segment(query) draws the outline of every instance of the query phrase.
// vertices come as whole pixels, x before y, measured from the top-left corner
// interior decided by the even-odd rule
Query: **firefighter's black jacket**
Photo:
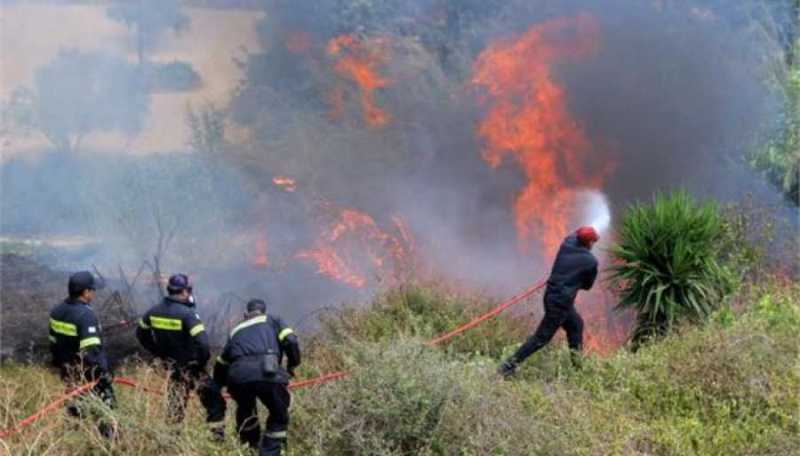
[[[147,350],[157,357],[175,363],[177,368],[189,367],[199,369],[204,369],[210,357],[208,337],[203,324],[198,314],[190,303],[179,301],[166,296],[161,303],[153,307],[140,319],[136,334],[139,341]]]
[[[598,262],[589,249],[580,244],[575,234],[567,237],[561,245],[557,255],[549,278],[547,282],[546,298],[557,304],[567,306],[573,304],[579,289],[589,290],[593,285],[598,273]]]
[[[287,326],[280,318],[262,314],[243,321],[233,329],[221,355],[217,359],[214,370],[214,378],[216,382],[222,385],[264,381],[272,383],[288,383],[290,377],[286,369],[282,368],[282,359],[286,354],[288,372],[300,364],[300,352],[298,340],[292,329]],[[262,369],[263,355],[269,353],[276,353],[281,366],[276,375],[265,375]]]
[[[101,328],[92,308],[86,303],[78,299],[69,298],[51,310],[49,322],[49,334],[50,346],[54,365],[63,369],[73,366],[83,366],[85,375],[91,379],[95,379],[110,372],[108,359],[102,344]]]

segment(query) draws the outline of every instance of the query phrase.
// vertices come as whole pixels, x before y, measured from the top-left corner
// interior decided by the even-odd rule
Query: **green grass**
[[[289,455],[381,454],[386,455],[778,455],[800,453],[800,286],[774,284],[752,288],[737,298],[749,304],[736,311],[729,308],[715,312],[703,327],[682,326],[664,338],[633,353],[624,349],[606,358],[588,355],[578,370],[571,366],[568,349],[559,343],[532,356],[512,382],[499,381],[493,371],[502,354],[521,342],[525,328],[512,318],[494,320],[491,333],[478,327],[441,348],[429,348],[423,343],[442,329],[448,329],[493,304],[477,297],[465,297],[430,287],[410,286],[388,292],[366,306],[350,308],[330,315],[316,337],[303,337],[307,356],[300,377],[342,367],[354,373],[343,380],[294,392]],[[198,400],[192,401],[186,423],[177,429],[164,424],[163,399],[118,386],[120,409],[98,411],[120,422],[122,439],[112,445],[99,437],[90,422],[77,423],[58,413],[33,426],[25,435],[3,441],[10,454],[208,454],[248,454],[232,437],[223,445],[209,444]],[[5,364],[0,372],[0,429],[24,417],[64,390],[57,378],[42,367]],[[134,361],[119,372],[152,388],[164,389],[164,375]],[[232,408],[227,419],[229,434],[233,429]]]

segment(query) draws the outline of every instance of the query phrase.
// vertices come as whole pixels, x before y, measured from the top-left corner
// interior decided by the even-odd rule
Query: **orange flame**
[[[496,42],[480,54],[474,65],[473,84],[486,89],[485,102],[490,108],[477,129],[477,135],[484,141],[483,158],[491,167],[498,167],[505,158],[512,158],[522,167],[529,181],[516,199],[514,209],[519,240],[524,250],[529,250],[533,240],[540,240],[546,254],[552,255],[569,229],[578,189],[600,188],[608,171],[602,167],[590,171],[587,162],[593,149],[582,127],[569,113],[565,90],[553,77],[553,65],[592,55],[598,48],[599,26],[591,16],[581,15],[576,17],[555,19],[534,26],[517,38]]]
[[[273,178],[273,184],[284,189],[285,191],[290,192],[294,192],[296,189],[296,181],[291,178],[283,176],[278,176]]]
[[[372,217],[362,212],[348,208],[340,209],[328,205],[329,212],[333,213],[333,219],[313,248],[297,253],[294,258],[312,260],[317,266],[317,272],[354,287],[361,288],[367,286],[369,274],[375,276],[380,280],[396,282],[399,268],[408,262],[413,241],[406,225],[399,217],[394,217],[393,221],[397,230],[397,234],[391,234],[381,229]]]
[[[334,70],[341,77],[355,82],[360,92],[360,103],[364,120],[370,127],[382,127],[389,123],[391,116],[377,105],[375,98],[375,91],[389,86],[391,81],[380,74],[378,68],[387,62],[387,40],[383,38],[373,38],[368,41],[355,38],[351,35],[341,35],[329,41],[326,52],[334,59]],[[343,116],[346,91],[343,85],[337,85],[328,96],[331,107],[330,116],[335,119]]]
[[[255,254],[252,263],[254,267],[261,268],[266,268],[269,266],[268,251],[268,245],[266,237],[261,237],[256,240],[255,250]]]
[[[602,289],[596,286],[591,292],[578,294],[577,308],[583,317],[586,327],[584,335],[584,343],[587,351],[603,355],[611,354],[626,343],[634,318],[630,313],[621,313],[615,309],[616,298],[612,291]]]

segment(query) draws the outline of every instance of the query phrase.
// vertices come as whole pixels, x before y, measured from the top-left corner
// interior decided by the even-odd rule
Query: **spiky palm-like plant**
[[[719,245],[724,236],[724,219],[719,206],[712,202],[700,203],[682,190],[671,195],[658,195],[651,204],[634,204],[626,210],[618,236],[618,243],[609,249],[614,260],[611,268],[611,282],[620,290],[621,298],[618,308],[637,311],[637,324],[632,338],[635,347],[652,336],[665,334],[679,321],[702,321],[717,307],[731,290],[732,276],[720,263]]]

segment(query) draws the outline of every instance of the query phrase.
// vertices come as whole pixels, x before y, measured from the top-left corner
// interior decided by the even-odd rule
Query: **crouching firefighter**
[[[549,343],[559,328],[564,328],[573,359],[576,364],[583,346],[583,320],[576,310],[574,303],[579,289],[588,290],[592,288],[598,273],[598,263],[591,251],[594,244],[600,239],[593,226],[580,228],[564,240],[559,249],[549,278],[544,296],[544,316],[537,329],[513,355],[499,366],[498,373],[506,378],[513,375],[520,363]]]
[[[266,314],[266,305],[263,300],[255,299],[247,303],[245,319],[232,330],[230,337],[214,368],[214,377],[216,381],[227,386],[230,394],[237,404],[236,421],[240,439],[255,449],[260,447],[259,454],[263,456],[280,456],[282,448],[286,446],[291,397],[288,388],[289,379],[294,376],[294,368],[300,364],[300,350],[296,336],[279,317]],[[269,415],[266,421],[266,431],[261,439],[256,403],[257,398],[268,409]],[[284,354],[287,358],[287,369],[281,367]]]
[[[140,320],[136,335],[141,344],[151,353],[163,362],[169,371],[169,379],[167,404],[169,420],[173,423],[183,422],[187,401],[192,391],[196,391],[207,413],[207,422],[215,440],[224,440],[224,420],[226,405],[219,386],[207,375],[206,368],[210,355],[208,338],[203,323],[195,309],[191,283],[185,274],[177,274],[170,277],[167,286],[168,295],[157,305],[148,310]]]
[[[102,331],[97,318],[90,304],[95,297],[96,290],[104,288],[103,279],[96,279],[90,271],[80,271],[69,277],[68,288],[69,297],[51,311],[49,322],[49,336],[53,365],[59,368],[61,377],[70,389],[84,383],[97,382],[91,390],[108,406],[115,409],[116,403],[112,382],[112,375],[106,353],[102,344]],[[81,417],[85,415],[83,408],[76,403],[71,403],[66,407],[69,414],[76,417]],[[99,427],[100,433],[107,437],[113,436],[114,428],[111,424],[101,421]]]

